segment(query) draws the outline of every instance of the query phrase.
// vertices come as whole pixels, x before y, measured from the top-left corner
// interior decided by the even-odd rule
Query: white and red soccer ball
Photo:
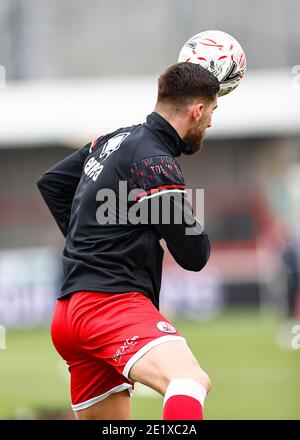
[[[224,32],[215,30],[209,30],[197,34],[191,37],[184,45],[179,53],[178,62],[190,62],[199,64],[210,71],[216,76],[220,83],[220,89],[219,96],[223,96],[229,93],[237,87],[244,76],[246,71],[246,59],[245,54],[242,48],[235,38]]]

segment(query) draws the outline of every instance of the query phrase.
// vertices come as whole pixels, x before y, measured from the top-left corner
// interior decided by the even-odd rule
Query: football
[[[179,54],[178,62],[190,62],[199,64],[210,71],[216,76],[220,83],[220,89],[219,96],[223,96],[233,91],[240,83],[246,72],[246,59],[244,51],[238,41],[230,35],[222,31],[213,30],[209,30],[197,34],[191,37],[183,46]]]

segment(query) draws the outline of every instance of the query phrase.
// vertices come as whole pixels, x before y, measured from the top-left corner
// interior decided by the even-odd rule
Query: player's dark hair
[[[167,102],[179,104],[184,104],[195,98],[203,98],[209,101],[212,101],[220,90],[219,80],[209,71],[198,64],[187,62],[181,62],[173,65],[166,69],[166,71],[162,73],[158,81],[158,102]]]

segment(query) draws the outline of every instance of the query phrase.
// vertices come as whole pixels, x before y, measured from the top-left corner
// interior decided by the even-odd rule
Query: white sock
[[[207,390],[200,383],[188,378],[177,378],[172,380],[171,380],[167,388],[164,398],[164,404],[170,396],[179,395],[184,395],[192,397],[198,400],[203,408],[204,404],[204,401],[207,394]]]

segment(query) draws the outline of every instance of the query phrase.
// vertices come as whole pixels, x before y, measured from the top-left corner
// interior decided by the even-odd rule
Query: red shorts
[[[129,372],[134,363],[153,347],[163,342],[176,339],[186,341],[167,319],[161,314],[144,294],[136,292],[122,293],[76,292],[69,297],[57,301],[52,320],[51,331],[52,340],[56,349],[68,365],[71,378],[71,387],[72,407],[74,411],[84,409],[104,399],[110,394],[122,391],[127,389],[131,396],[133,388],[133,381],[129,380]]]

